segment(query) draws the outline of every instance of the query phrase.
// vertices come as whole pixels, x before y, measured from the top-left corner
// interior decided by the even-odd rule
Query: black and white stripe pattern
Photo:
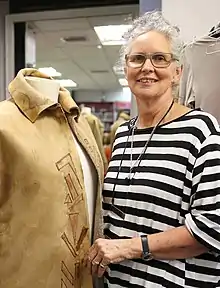
[[[142,287],[153,288],[162,287],[175,288],[182,287],[186,288],[199,287],[215,288],[220,286],[220,135],[218,123],[211,115],[201,111],[194,110],[175,120],[160,126],[155,133],[146,152],[143,157],[140,166],[134,169],[132,185],[128,186],[125,179],[129,176],[131,145],[131,135],[126,146],[126,141],[130,132],[129,122],[125,123],[118,129],[114,145],[112,157],[105,180],[103,193],[104,201],[103,206],[104,210],[105,236],[112,239],[121,238],[126,238],[165,231],[185,224],[197,240],[210,249],[210,252],[192,259],[169,261],[154,260],[147,262],[143,260],[130,260],[111,265],[105,275],[105,286],[110,288],[129,287]],[[134,135],[133,164],[142,150],[152,130],[152,128],[136,130]],[[115,183],[115,203],[116,207],[126,212],[126,216],[124,220],[112,212],[110,208],[113,187]],[[117,174],[123,154],[123,160],[117,180]]]

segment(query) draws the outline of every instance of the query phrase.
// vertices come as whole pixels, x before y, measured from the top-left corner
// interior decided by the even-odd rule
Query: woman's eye
[[[154,60],[159,61],[166,61],[165,57],[163,56],[165,55],[154,55],[154,58],[153,56]]]
[[[142,55],[136,55],[135,60],[135,62],[142,62],[144,58]]]

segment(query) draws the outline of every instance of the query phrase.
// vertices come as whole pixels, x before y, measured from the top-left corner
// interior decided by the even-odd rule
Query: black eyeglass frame
[[[150,60],[152,65],[156,68],[166,68],[170,66],[173,61],[178,61],[178,59],[174,57],[175,56],[171,53],[157,52],[153,53],[138,53],[126,54],[125,57],[126,65],[131,68],[135,69],[139,69],[143,67],[145,64],[147,59],[149,59]],[[162,66],[156,65],[153,62],[152,57],[155,55],[170,55],[171,57],[170,61],[167,61],[167,65]],[[128,64],[128,57],[132,55],[140,55],[145,57],[145,59],[141,65],[140,63],[140,66],[133,67],[133,66]]]

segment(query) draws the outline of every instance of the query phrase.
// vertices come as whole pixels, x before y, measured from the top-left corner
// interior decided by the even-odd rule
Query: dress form
[[[60,84],[54,80],[43,78],[38,77],[26,76],[25,78],[28,84],[38,91],[43,95],[45,95],[52,100],[52,101],[57,103],[59,94]]]
[[[87,196],[91,190],[86,190],[87,175],[84,171],[81,159],[73,138],[78,142],[79,149],[86,157],[85,162],[89,163],[94,172],[95,178],[91,174],[89,186],[94,186],[98,188],[90,195],[94,195],[96,207],[94,212],[95,216],[93,223],[93,240],[101,238],[103,234],[102,230],[101,191],[103,179],[103,167],[101,158],[94,138],[86,120],[80,114],[80,110],[68,91],[62,87],[57,87],[56,81],[34,69],[21,69],[8,86],[10,98],[0,103],[0,125],[1,142],[0,157],[1,163],[0,176],[0,205],[1,209],[0,218],[0,229],[2,236],[0,240],[0,288],[14,288],[18,286],[24,288],[58,288],[63,287],[92,288],[92,277],[82,263],[91,245],[91,239],[89,239],[89,216]],[[28,81],[28,76],[32,76]],[[58,97],[54,98],[55,93]]]
[[[92,236],[92,230],[94,214],[95,204],[95,196],[96,198],[95,192],[97,187],[94,180],[96,177],[95,170],[90,160],[75,137],[74,133],[72,133],[73,139],[76,145],[77,150],[80,160],[84,176],[84,182],[87,199],[88,210],[89,214],[90,234],[90,240]],[[27,76],[25,78],[28,83],[35,89],[43,95],[48,97],[52,101],[57,103],[58,101],[60,86],[60,84],[54,80],[44,78]],[[84,107],[87,114],[90,113],[91,115],[91,108],[87,107]]]
[[[95,192],[97,187],[96,186],[97,181],[94,181],[97,177],[93,166],[87,155],[86,155],[78,142],[74,136],[75,145],[76,144],[81,163],[83,171],[84,177],[84,182],[87,199],[89,217],[90,229],[90,240],[92,237],[92,224],[94,220],[95,199]],[[84,115],[92,115],[92,112],[90,107],[86,107],[85,105],[81,106],[81,114]]]
[[[93,227],[95,208],[95,204],[97,184],[97,176],[93,165],[90,160],[88,156],[82,148],[80,144],[77,140],[73,133],[73,139],[76,145],[82,168],[84,177],[84,182],[85,190],[87,198],[87,204],[89,221],[90,229],[90,240],[92,240]]]

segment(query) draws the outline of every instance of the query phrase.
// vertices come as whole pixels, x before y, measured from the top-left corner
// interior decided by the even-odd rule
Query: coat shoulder
[[[9,100],[5,100],[0,102],[0,127],[4,127],[9,125],[9,123],[12,123],[17,121],[21,115],[21,113],[18,108],[15,104],[10,98]]]
[[[0,117],[1,115],[5,115],[9,114],[8,115],[15,112],[15,111],[19,109],[17,107],[15,104],[12,99],[6,99],[8,100],[1,101],[0,104]]]

